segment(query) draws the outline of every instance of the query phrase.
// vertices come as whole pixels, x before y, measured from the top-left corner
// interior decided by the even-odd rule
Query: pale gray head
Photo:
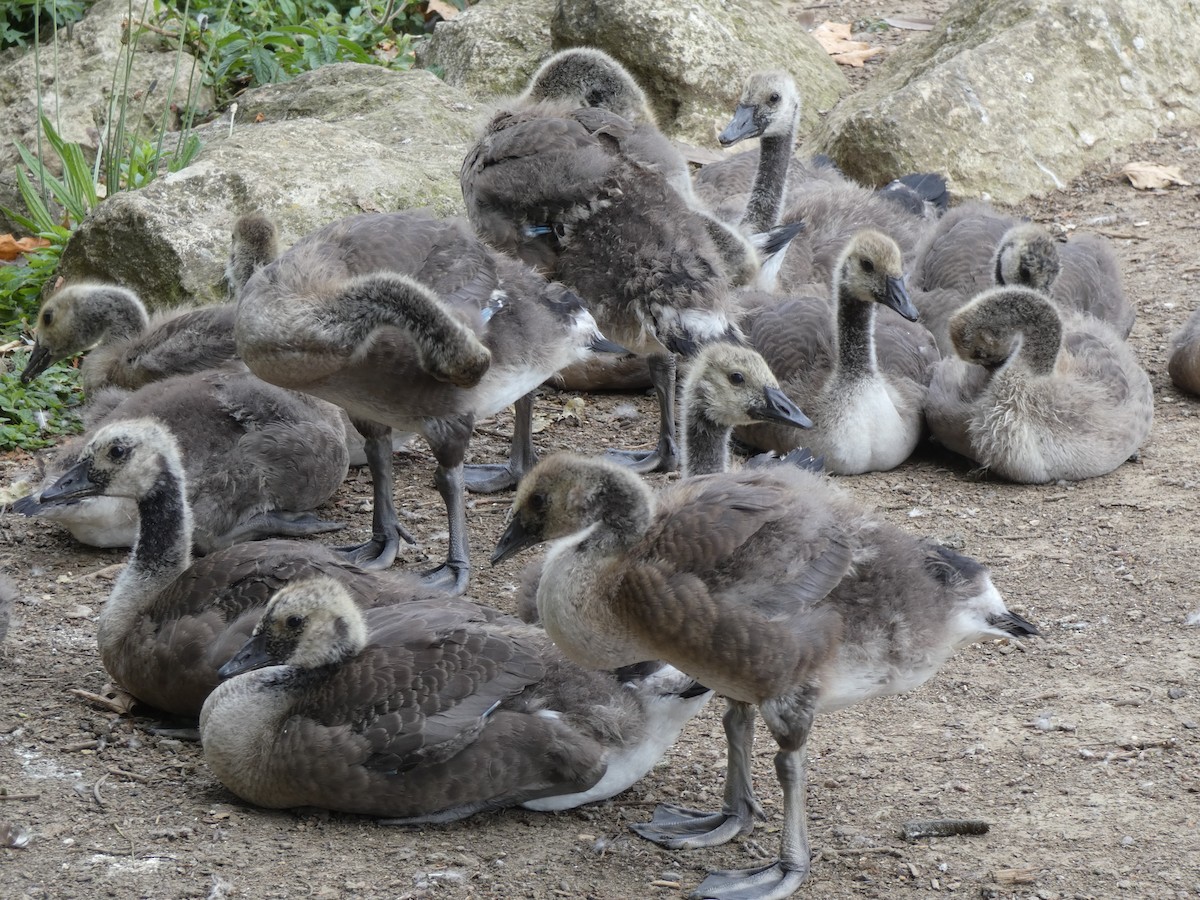
[[[567,49],[553,55],[540,66],[523,95],[523,99],[536,101],[547,100],[564,101],[580,107],[599,107],[614,113],[634,123],[653,123],[654,119],[646,95],[630,73],[613,56],[594,48],[581,47]]]
[[[799,118],[800,106],[800,96],[794,80],[790,74],[782,71],[770,71],[752,74],[746,81],[732,120],[720,134],[718,140],[724,146],[730,146],[742,140],[755,137],[784,136],[792,133]]]
[[[179,444],[167,427],[152,419],[130,419],[112,423],[99,429],[83,447],[76,463],[42,494],[44,501],[102,495],[140,500],[152,491],[163,473],[169,470],[179,481],[184,477]]]
[[[997,285],[1010,286],[1021,286],[1048,293],[1059,273],[1060,261],[1057,243],[1041,226],[1031,223],[1023,223],[1009,229],[1003,236],[998,246],[994,261],[994,277]]]
[[[1030,369],[1036,373],[1048,373],[1055,366],[1062,339],[1062,321],[1054,302],[1040,292],[1020,287],[999,287],[983,292],[953,315],[949,322],[950,337],[957,353],[963,359],[993,369],[1002,365],[1019,351]]]
[[[235,222],[232,234],[230,255],[226,268],[226,278],[232,296],[236,297],[256,271],[274,261],[279,254],[278,233],[274,223],[259,212],[240,216]]]
[[[54,363],[94,347],[114,331],[127,334],[140,332],[148,326],[149,318],[144,305],[136,293],[121,286],[88,282],[69,285],[50,296],[39,310],[35,332],[35,347],[21,376],[22,381],[29,382]]]
[[[225,678],[268,665],[290,665],[309,669],[341,662],[360,653],[367,643],[367,626],[362,612],[341,583],[329,577],[317,577],[285,585],[272,597],[250,639],[219,671],[220,677]]]
[[[653,509],[653,495],[642,479],[628,468],[603,460],[565,452],[555,454],[542,461],[524,477],[518,486],[508,525],[491,558],[493,564],[503,561],[524,548],[572,534],[601,521],[616,535],[633,541],[648,525]]]
[[[687,415],[702,415],[715,424],[730,428],[767,421],[779,422],[800,427],[811,427],[811,422],[793,401],[782,392],[777,379],[764,358],[753,348],[725,342],[715,342],[702,348],[689,365],[683,388],[683,406]]]
[[[865,303],[882,303],[911,321],[917,321],[919,314],[908,295],[904,283],[903,260],[900,249],[894,240],[881,232],[867,229],[857,232],[844,249],[835,271],[835,294],[839,300],[847,299]]]

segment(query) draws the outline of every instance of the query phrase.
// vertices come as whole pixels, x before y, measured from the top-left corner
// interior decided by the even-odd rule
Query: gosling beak
[[[51,485],[43,490],[39,499],[44,502],[93,496],[103,493],[104,485],[90,478],[90,462],[82,459],[66,471]]]
[[[522,550],[535,545],[541,542],[541,537],[526,530],[518,516],[513,516],[498,542],[490,560],[491,565],[496,565],[512,557]]]
[[[763,389],[764,401],[762,405],[753,408],[749,412],[760,421],[775,422],[801,428],[812,428],[813,422],[780,388],[768,386]]]
[[[21,382],[27,384],[47,369],[53,362],[49,349],[35,341],[26,366],[20,376]]]
[[[904,283],[904,279],[889,276],[886,280],[884,303],[909,321],[918,321],[920,314],[910,298]]]
[[[596,332],[590,341],[589,348],[592,352],[597,353],[625,355],[630,355],[630,351],[627,348],[608,339],[598,332]]]
[[[265,633],[254,633],[250,638],[235,655],[217,670],[218,677],[224,680],[243,673],[272,664],[273,661],[267,650]]]
[[[756,136],[760,132],[754,122],[754,110],[752,106],[739,104],[735,110],[733,119],[720,134],[717,141],[724,147],[728,147],[744,139]]]

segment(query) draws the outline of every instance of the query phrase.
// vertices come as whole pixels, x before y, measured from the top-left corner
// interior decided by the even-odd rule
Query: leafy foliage
[[[77,409],[80,403],[79,370],[64,366],[53,366],[29,385],[20,383],[19,374],[27,362],[28,354],[24,352],[9,356],[9,365],[0,371],[0,451],[16,449],[36,450],[56,443],[55,437],[80,432],[82,425]]]
[[[413,37],[425,32],[424,0],[277,0],[271,3],[258,0],[178,0],[174,17],[183,24],[185,45],[203,62],[206,81],[215,89],[222,104],[247,87],[288,80],[298,74],[335,62],[373,63],[396,69],[409,69],[414,62]],[[467,0],[458,0],[464,8]]]
[[[48,29],[61,27],[75,22],[82,18],[85,8],[84,0],[3,0],[0,4],[0,49],[15,46],[25,47],[34,42],[36,28],[40,28],[44,35]]]

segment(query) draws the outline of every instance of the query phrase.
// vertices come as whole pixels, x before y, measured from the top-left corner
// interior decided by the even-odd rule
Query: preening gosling
[[[392,565],[401,539],[412,540],[401,527],[393,499],[391,430],[421,434],[428,443],[438,464],[434,479],[447,511],[449,544],[445,563],[428,574],[430,583],[465,591],[470,567],[463,488],[494,490],[511,485],[532,462],[532,399],[526,396],[557,370],[596,352],[626,352],[602,336],[580,297],[482,244],[462,220],[437,218],[420,211],[348,217],[312,232],[250,278],[238,302],[236,333],[239,350],[250,369],[268,382],[316,396],[342,406],[368,440],[366,448],[374,489],[372,539],[347,551],[355,563],[378,569]],[[473,470],[462,465],[475,422],[518,402],[512,457],[507,465]]]
[[[932,434],[945,446],[973,460],[988,471],[1013,481],[1037,483],[1093,477],[1112,471],[1137,451],[1149,434],[1153,417],[1153,395],[1151,381],[1126,343],[1110,327],[1094,317],[1063,311],[1048,297],[1030,289],[1004,287],[983,292],[951,318],[949,331],[958,356],[944,359],[936,366],[925,410]]]
[[[205,756],[212,771],[234,794],[265,807],[315,806],[348,812],[395,817],[405,823],[453,821],[481,810],[520,804],[535,810],[560,810],[616,795],[649,771],[712,693],[670,666],[651,665],[620,673],[585,670],[567,661],[541,630],[465,600],[414,601],[386,609],[360,610],[337,580],[318,578],[288,584],[272,598],[251,639],[220,671],[226,679],[207,699],[199,720]]]
[[[659,437],[654,452],[615,454],[643,471],[675,468],[679,462],[675,434],[675,354],[689,355],[706,342],[740,335],[731,318],[737,310],[730,295],[734,280],[710,231],[711,217],[694,209],[663,173],[641,162],[636,126],[603,108],[563,108],[568,105],[544,104],[496,114],[468,154],[460,175],[469,218],[481,236],[493,246],[515,255],[583,295],[607,336],[647,358],[660,409]]]
[[[826,478],[786,464],[684,479],[656,496],[633,472],[600,460],[559,453],[539,463],[519,485],[510,522],[492,557],[497,562],[532,544],[550,540],[537,592],[537,607],[546,632],[570,658],[585,666],[609,668],[647,659],[663,659],[726,697],[730,705],[724,721],[729,751],[724,807],[711,815],[667,804],[658,808],[651,822],[634,827],[641,835],[671,848],[711,847],[751,832],[762,811],[750,783],[755,706],[779,746],[774,765],[784,794],[780,859],[758,870],[710,873],[693,895],[710,898],[786,898],[807,878],[810,862],[805,810],[805,745],[816,713],[915,688],[931,677],[956,650],[976,640],[1037,634],[1036,627],[1006,608],[985,567],[940,545],[911,536],[859,507]]]

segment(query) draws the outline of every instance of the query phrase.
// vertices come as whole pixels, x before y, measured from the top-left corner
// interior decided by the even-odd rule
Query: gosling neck
[[[1009,362],[1018,361],[1029,374],[1044,376],[1052,374],[1056,367],[1062,342],[1062,322],[1059,313],[1048,298],[1031,290],[1018,290],[999,294],[986,301],[982,311],[993,326],[1007,329],[1020,336]]]
[[[583,543],[591,549],[604,553],[635,544],[645,533],[653,519],[654,499],[649,487],[635,473],[622,469],[616,469],[605,473],[591,493],[590,512],[585,519],[600,523]]]
[[[138,620],[152,608],[161,593],[191,565],[192,515],[186,499],[182,471],[169,465],[159,474],[150,490],[138,500],[139,520],[138,533],[128,563],[118,579],[99,617],[97,636],[102,656],[105,660],[133,630]]]
[[[777,134],[764,134],[760,139],[760,156],[750,196],[741,223],[750,233],[763,233],[778,225],[782,210],[789,167],[793,152],[797,126],[794,114],[785,132]]]
[[[125,289],[107,287],[90,290],[87,294],[85,301],[80,304],[76,312],[79,333],[85,347],[92,346],[102,341],[106,343],[131,338],[145,331],[149,321],[145,308],[135,295]]]
[[[685,402],[683,416],[683,477],[724,472],[729,469],[729,442],[732,429],[717,422],[703,412],[695,402]]]
[[[876,359],[873,328],[875,313],[875,303],[862,301],[850,294],[843,286],[839,286],[837,292],[836,339],[837,352],[834,367],[836,375],[844,380],[870,376],[876,372]]]

